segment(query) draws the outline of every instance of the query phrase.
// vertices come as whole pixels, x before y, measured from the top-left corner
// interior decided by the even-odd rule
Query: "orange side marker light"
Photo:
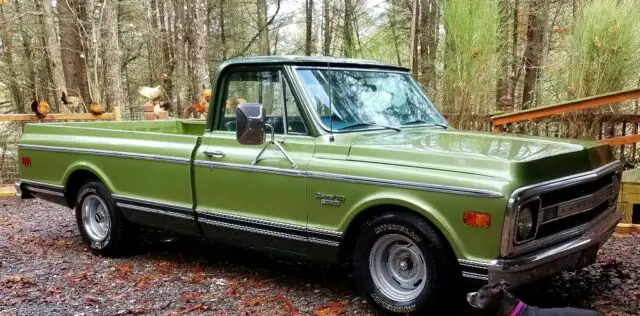
[[[468,226],[483,228],[489,228],[491,224],[491,215],[487,213],[466,211],[463,215],[463,223]]]

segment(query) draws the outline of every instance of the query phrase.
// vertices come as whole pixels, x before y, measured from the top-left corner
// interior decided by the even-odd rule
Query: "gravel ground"
[[[110,259],[92,255],[81,242],[71,210],[38,200],[18,201],[11,199],[0,199],[0,315],[121,315],[130,314],[175,315],[193,314],[226,315],[358,315],[375,314],[373,308],[355,293],[352,277],[343,269],[282,260],[234,248],[156,232],[145,232],[143,244],[135,254],[126,258]],[[571,306],[595,309],[606,315],[640,315],[640,235],[613,237],[600,253],[597,263],[580,271],[571,272],[519,290],[515,293],[527,303],[544,307]],[[476,312],[469,309],[451,314],[472,315]],[[469,291],[477,288],[478,284],[466,284]]]

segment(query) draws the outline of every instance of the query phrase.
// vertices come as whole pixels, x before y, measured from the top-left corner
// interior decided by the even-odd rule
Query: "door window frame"
[[[275,134],[286,136],[312,136],[309,126],[308,116],[306,112],[306,108],[303,102],[304,99],[300,98],[299,94],[288,72],[283,65],[245,65],[241,66],[231,67],[222,72],[220,77],[221,79],[218,84],[220,89],[215,99],[218,104],[218,108],[215,114],[211,118],[211,132],[232,132],[221,129],[226,108],[226,98],[230,82],[230,77],[234,74],[240,72],[267,72],[272,71],[278,73],[282,82],[283,118],[284,134]],[[287,118],[288,118],[286,97],[284,91],[285,84],[288,85],[289,91],[293,97],[306,132],[305,134],[295,133],[289,135]]]

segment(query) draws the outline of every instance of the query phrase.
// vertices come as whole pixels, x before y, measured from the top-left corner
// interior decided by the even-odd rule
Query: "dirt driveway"
[[[325,267],[283,260],[224,246],[152,232],[145,233],[144,243],[136,254],[128,258],[110,259],[93,256],[81,242],[76,229],[72,211],[46,202],[32,200],[20,202],[12,199],[0,199],[0,315],[115,315],[138,314],[169,315],[199,314],[220,315],[352,315],[375,314],[374,310],[363,299],[356,296],[351,276],[344,270],[334,267]],[[544,306],[573,306],[597,309],[607,315],[640,315],[640,235],[622,237],[614,237],[600,253],[597,264],[577,272],[571,272],[539,284],[520,289],[518,293],[527,303]],[[463,314],[472,314],[471,309]]]

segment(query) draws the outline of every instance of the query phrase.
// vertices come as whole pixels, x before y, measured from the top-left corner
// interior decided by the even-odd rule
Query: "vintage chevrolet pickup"
[[[248,57],[227,61],[220,66],[212,83],[213,93],[207,120],[120,121],[116,122],[27,124],[19,145],[21,180],[16,184],[19,198],[42,198],[74,209],[79,233],[95,254],[121,255],[135,240],[140,224],[263,251],[323,262],[352,264],[359,290],[376,305],[391,312],[428,311],[436,307],[461,277],[489,281],[507,280],[513,287],[593,263],[600,247],[608,240],[621,217],[615,206],[622,164],[613,158],[611,148],[594,142],[459,131],[450,126],[405,68],[370,61],[315,57]]]

